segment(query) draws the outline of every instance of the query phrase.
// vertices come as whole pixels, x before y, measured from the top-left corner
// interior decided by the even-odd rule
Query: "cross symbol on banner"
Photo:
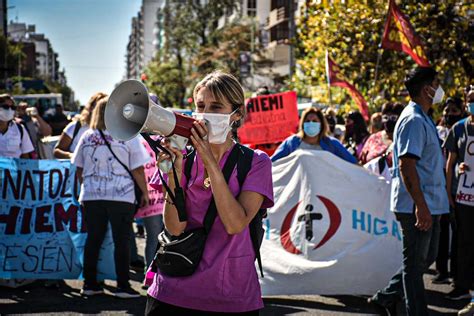
[[[313,220],[321,220],[323,216],[322,215],[321,213],[312,213],[313,209],[314,209],[313,205],[309,204],[305,207],[305,212],[304,214],[299,216],[297,220],[300,222],[305,221],[306,240],[310,241],[313,237],[313,226],[312,224]]]

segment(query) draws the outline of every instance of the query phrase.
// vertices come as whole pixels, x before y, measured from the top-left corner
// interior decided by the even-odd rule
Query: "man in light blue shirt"
[[[403,249],[403,265],[401,269],[391,280],[388,286],[374,295],[369,301],[383,306],[390,309],[396,301],[404,297],[408,315],[428,315],[423,279],[423,274],[436,257],[439,237],[439,215],[449,212],[449,205],[443,168],[444,163],[440,143],[435,125],[427,113],[433,104],[441,102],[444,94],[437,77],[437,73],[433,68],[419,67],[408,74],[405,84],[412,100],[404,110],[396,124],[394,135],[393,164],[393,177],[391,191],[391,209],[395,214],[402,228]]]

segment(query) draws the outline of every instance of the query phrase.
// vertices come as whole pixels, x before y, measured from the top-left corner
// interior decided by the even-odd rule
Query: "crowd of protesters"
[[[435,70],[419,67],[408,74],[404,84],[411,98],[408,104],[387,102],[366,121],[358,110],[341,116],[332,108],[321,109],[310,107],[301,112],[298,131],[280,144],[267,144],[272,162],[285,158],[296,150],[325,150],[350,163],[361,165],[391,182],[391,209],[402,226],[403,265],[386,286],[368,300],[394,313],[398,303],[403,303],[409,315],[427,315],[423,275],[435,261],[438,274],[431,281],[436,284],[452,284],[453,288],[446,296],[452,300],[472,299],[458,315],[474,315],[474,273],[474,240],[471,235],[474,224],[474,209],[456,198],[460,175],[473,169],[464,159],[474,132],[474,87],[459,88],[456,95],[445,96]],[[51,135],[61,135],[53,153],[57,159],[72,159],[82,184],[80,199],[88,219],[87,226],[88,234],[84,255],[84,281],[83,296],[103,293],[102,285],[97,279],[97,263],[100,246],[110,221],[115,248],[114,256],[117,276],[117,297],[130,298],[140,295],[129,286],[128,265],[137,265],[137,253],[132,229],[134,192],[126,189],[138,183],[143,195],[140,206],[148,204],[148,192],[143,167],[149,160],[144,144],[137,139],[125,142],[116,141],[107,131],[104,124],[104,113],[108,95],[99,92],[93,95],[76,120],[69,123],[60,106],[55,107],[55,114],[43,119],[36,108],[28,108],[24,102],[17,104],[8,94],[0,95],[0,157],[41,159],[41,138]],[[167,275],[157,274],[149,292],[147,313],[202,310],[221,312],[255,312],[262,307],[259,287],[252,271],[252,298],[239,305],[218,297],[218,293],[190,291],[189,298],[202,297],[202,304],[180,304],[161,287],[174,288]],[[196,167],[203,173],[181,182],[191,182],[189,203],[202,205],[198,216],[191,215],[191,226],[203,220],[207,205],[191,200],[195,198],[208,201],[213,197],[206,189],[206,181],[226,184],[214,156],[227,157],[234,143],[226,133],[224,143],[209,143],[206,125],[196,125],[191,139],[197,150]],[[234,133],[245,115],[243,96],[240,85],[230,75],[214,72],[195,88],[196,112],[225,114]],[[235,214],[230,217],[220,212],[219,235],[213,243],[218,243],[230,238],[228,245],[233,243],[249,245],[249,240],[232,237],[249,224],[250,216],[239,213],[243,208],[254,211],[272,204],[273,194],[250,184],[246,183],[250,204],[235,197],[239,189],[225,185],[217,204],[233,208]],[[188,227],[178,220],[175,206],[167,195],[165,205],[165,223],[161,215],[151,220],[144,219],[148,238],[145,263],[138,264],[145,268],[150,266],[157,243],[157,234],[165,227],[170,234],[178,235]],[[201,267],[195,275],[182,280],[197,289],[205,278],[210,279],[226,258],[217,253],[208,252],[208,267]],[[179,151],[172,150],[183,173],[183,157]],[[270,165],[260,150],[257,164]],[[258,95],[270,93],[266,87],[258,91]],[[170,186],[174,187],[173,176],[170,172]],[[253,267],[253,260],[241,264]],[[435,113],[441,113],[441,118],[435,121]],[[196,181],[204,184],[194,188]]]

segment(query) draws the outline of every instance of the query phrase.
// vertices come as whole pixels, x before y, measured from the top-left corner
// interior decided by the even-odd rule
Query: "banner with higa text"
[[[75,173],[75,166],[68,161],[50,160],[35,160],[0,158],[0,239],[0,279],[20,278],[25,279],[75,279],[80,277],[82,272],[83,252],[87,235],[83,211],[77,200],[79,194],[80,186]],[[98,264],[98,279],[115,279],[115,271],[113,259],[113,241],[109,230],[103,242]]]
[[[244,144],[258,144],[275,143],[280,142],[296,132],[298,128],[298,122],[297,97],[295,91],[281,93],[268,95],[264,95],[248,99],[246,102],[247,117],[243,125],[238,132],[240,142]]]
[[[273,177],[275,200],[275,206],[268,210],[267,233],[261,248],[262,260],[265,277],[260,280],[263,295],[320,294],[372,294],[378,289],[383,288],[401,265],[402,252],[400,227],[393,214],[389,210],[390,183],[359,166],[348,163],[328,152],[297,150],[292,154],[275,162],[273,166]]]

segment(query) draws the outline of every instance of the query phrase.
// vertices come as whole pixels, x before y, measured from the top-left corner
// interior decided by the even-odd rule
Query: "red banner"
[[[394,0],[390,0],[388,15],[383,36],[382,43],[383,48],[395,50],[404,52],[411,56],[418,65],[429,68],[430,64],[424,52],[421,39],[417,36],[413,28],[408,19],[395,4]]]
[[[330,85],[345,88],[351,96],[357,105],[362,115],[367,122],[369,119],[369,115],[368,106],[366,101],[362,95],[347,79],[340,71],[340,67],[326,54],[326,63],[328,80]]]
[[[297,131],[299,118],[298,119],[297,100],[296,92],[292,91],[283,93],[268,95],[264,95],[246,100],[247,117],[244,124],[238,133],[241,143],[246,144],[264,144],[280,142]]]

